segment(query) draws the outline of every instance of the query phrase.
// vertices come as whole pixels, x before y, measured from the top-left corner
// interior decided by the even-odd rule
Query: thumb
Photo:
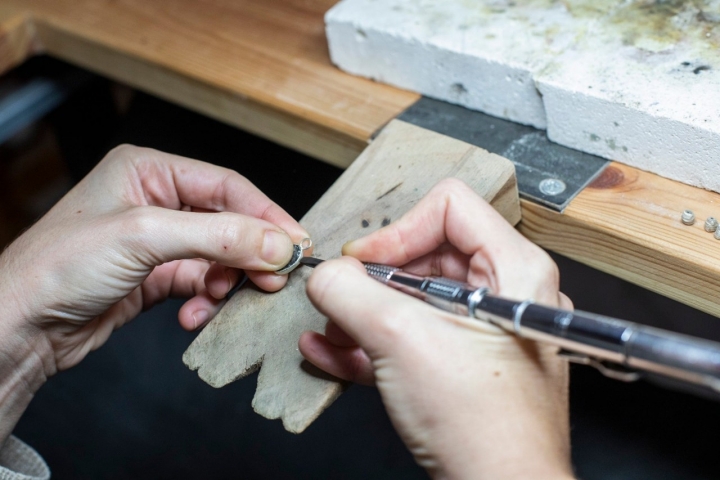
[[[121,224],[121,235],[132,255],[148,266],[160,265],[169,261],[192,258],[202,258],[240,269],[267,271],[277,270],[289,262],[292,254],[293,244],[289,236],[277,226],[267,221],[253,217],[230,212],[212,213],[187,212],[149,206],[132,208],[127,213],[128,217]]]
[[[397,350],[400,345],[410,341],[412,331],[420,331],[433,314],[432,308],[416,299],[387,287],[368,276],[362,264],[353,258],[345,257],[337,260],[326,261],[317,267],[307,282],[307,292],[311,301],[321,313],[327,316],[359,344],[362,349],[373,359],[385,356]]]

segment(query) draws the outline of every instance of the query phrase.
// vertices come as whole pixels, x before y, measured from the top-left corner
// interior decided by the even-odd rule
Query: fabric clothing
[[[5,442],[0,449],[0,480],[50,480],[50,471],[48,466],[40,455],[32,448],[14,436],[10,436]]]

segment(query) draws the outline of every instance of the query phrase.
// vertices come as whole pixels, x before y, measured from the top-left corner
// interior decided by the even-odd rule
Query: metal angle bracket
[[[545,131],[519,124],[438,100],[423,97],[400,115],[398,119],[457,139],[505,157],[514,163],[521,197],[562,212],[572,199],[599,175],[610,162],[602,158],[553,143],[549,140]]]

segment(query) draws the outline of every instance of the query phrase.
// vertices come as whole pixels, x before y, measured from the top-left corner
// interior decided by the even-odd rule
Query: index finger
[[[497,249],[507,251],[526,241],[495,209],[480,197],[462,181],[455,179],[446,179],[439,183],[414,207],[397,221],[363,238],[347,243],[343,248],[343,254],[357,258],[362,261],[387,264],[397,266],[406,264],[432,252],[448,242],[465,255],[473,255],[480,250],[492,254]]]
[[[543,304],[555,305],[558,301],[557,291],[559,282],[559,274],[555,265],[546,253],[526,239],[493,208],[464,183],[456,179],[446,179],[438,184],[411,210],[397,221],[361,239],[346,244],[342,252],[362,261],[400,266],[410,263],[413,268],[424,267],[425,271],[414,272],[422,275],[435,274],[429,268],[446,258],[439,247],[448,242],[469,258],[466,282],[471,284],[488,286],[495,292],[509,298],[526,299],[531,298]]]
[[[218,212],[228,212],[239,213],[268,221],[280,227],[296,242],[309,235],[292,217],[247,179],[233,170],[191,159],[146,148],[130,147],[131,160],[139,182],[142,192],[136,192],[150,205],[176,209],[186,206]]]

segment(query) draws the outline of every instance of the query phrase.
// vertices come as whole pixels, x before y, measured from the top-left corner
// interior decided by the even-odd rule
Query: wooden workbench
[[[348,166],[364,148],[372,135],[420,97],[414,94],[342,73],[330,64],[324,33],[323,14],[336,0],[4,0],[0,6],[0,71],[6,71],[34,54],[46,53],[233,125],[335,165]],[[523,202],[522,233],[542,246],[712,314],[720,316],[720,305],[716,294],[720,286],[720,242],[703,230],[702,223],[707,216],[720,216],[720,196],[615,163],[560,214],[529,202]],[[686,207],[694,210],[700,221],[691,227],[680,224],[679,215]]]

